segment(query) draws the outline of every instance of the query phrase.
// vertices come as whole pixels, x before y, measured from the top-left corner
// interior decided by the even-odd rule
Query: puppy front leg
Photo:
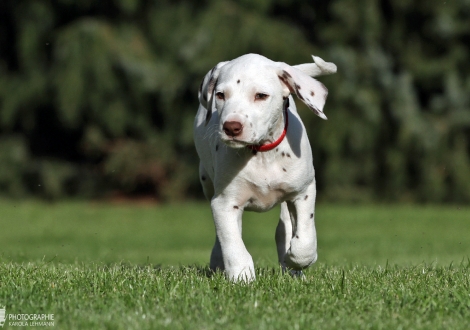
[[[211,202],[211,206],[218,240],[220,244],[224,268],[227,278],[234,281],[250,281],[255,279],[254,264],[251,256],[248,252],[242,240],[241,221],[243,209],[225,198],[219,196],[213,198]]]

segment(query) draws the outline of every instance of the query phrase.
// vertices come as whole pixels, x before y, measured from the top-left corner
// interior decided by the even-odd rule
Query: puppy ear
[[[220,62],[209,71],[205,76],[199,87],[198,96],[200,104],[207,110],[206,119],[205,124],[207,125],[212,115],[212,107],[208,106],[212,104],[212,96],[218,77],[220,72],[220,68],[228,62]]]
[[[321,118],[326,120],[327,118],[323,112],[323,108],[325,103],[328,92],[327,88],[323,84],[297,68],[293,67],[281,62],[277,62],[277,74],[283,85],[286,87],[285,94],[291,93],[295,93],[299,99],[303,102],[317,115]]]
[[[305,73],[311,77],[315,77],[323,75],[327,75],[336,73],[337,69],[336,65],[331,62],[326,62],[318,56],[312,56],[314,63],[308,63],[296,65],[293,67]]]

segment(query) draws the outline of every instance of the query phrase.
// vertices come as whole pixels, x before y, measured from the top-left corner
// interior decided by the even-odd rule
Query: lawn
[[[307,271],[305,280],[293,279],[281,273],[277,266],[274,239],[278,210],[262,214],[246,213],[244,219],[244,239],[257,267],[258,279],[250,285],[228,283],[220,274],[209,276],[207,264],[214,237],[214,231],[209,206],[205,203],[191,203],[174,205],[119,205],[79,202],[52,204],[27,201],[0,201],[0,307],[6,305],[6,313],[54,313],[54,329],[217,329],[296,329],[469,329],[470,322],[470,208],[390,205],[363,206],[349,205],[318,205],[316,215],[319,250],[319,261]],[[7,320],[5,328],[16,328]]]

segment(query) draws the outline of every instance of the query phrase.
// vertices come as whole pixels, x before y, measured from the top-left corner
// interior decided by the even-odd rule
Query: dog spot
[[[281,154],[283,158],[285,155],[285,153],[283,152]]]
[[[308,195],[306,195],[304,199],[305,200],[309,199],[308,198]]]
[[[287,72],[288,71],[283,70],[283,75],[282,76],[287,79],[288,77],[291,78],[293,77]]]
[[[287,155],[287,157],[291,158],[290,154],[289,153],[285,154]]]
[[[310,94],[312,96],[312,98],[315,94],[312,90]]]
[[[284,76],[278,76],[281,81],[289,88],[290,92],[294,92],[292,90],[292,86],[291,88],[290,85],[287,81],[288,78],[287,77],[283,75]]]
[[[240,80],[237,80],[237,83],[240,83]]]
[[[212,76],[212,75],[214,71],[217,67],[217,65],[215,66],[211,69],[210,75]]]
[[[276,148],[275,151],[278,152],[279,148]]]
[[[204,80],[202,80],[200,85],[199,88],[199,92],[202,93],[203,84]]]
[[[301,86],[297,84],[295,84],[295,88],[298,90],[302,89],[301,88]]]
[[[235,206],[232,207],[235,209],[239,209],[239,207],[235,205]]]
[[[316,107],[310,104],[309,107],[316,115],[320,115],[321,111]]]
[[[219,147],[217,143],[215,150],[216,150],[217,152]]]
[[[215,80],[213,76],[211,76],[208,82],[208,86],[213,87],[215,85],[214,80]]]
[[[298,235],[295,236],[298,240],[299,236]]]
[[[282,171],[287,172],[285,168],[282,169],[284,170]]]
[[[251,203],[255,202],[254,201],[253,197],[252,199],[251,197],[248,202]]]
[[[310,216],[311,220],[312,219],[314,215],[313,212]]]

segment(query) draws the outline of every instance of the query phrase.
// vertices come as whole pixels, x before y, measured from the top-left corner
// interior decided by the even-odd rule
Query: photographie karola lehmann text
[[[32,327],[30,326],[39,327],[43,326],[46,327],[55,326],[54,314],[6,314],[5,320],[5,324],[11,326]]]

